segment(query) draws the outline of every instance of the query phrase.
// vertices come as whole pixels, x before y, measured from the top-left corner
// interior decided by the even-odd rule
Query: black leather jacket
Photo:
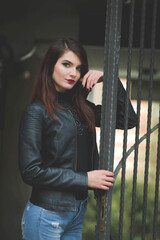
[[[19,164],[20,172],[25,183],[26,183],[32,186],[31,202],[37,205],[53,211],[75,211],[75,198],[74,191],[83,189],[84,190],[88,190],[88,184],[87,173],[79,172],[76,171],[77,158],[76,147],[76,142],[77,138],[76,133],[76,127],[74,119],[70,111],[64,111],[56,108],[55,115],[58,120],[53,120],[49,118],[43,104],[39,101],[35,101],[26,108],[22,116],[19,134]],[[125,92],[119,80],[118,90],[117,111],[117,128],[123,129],[124,122]],[[92,165],[91,170],[97,168],[98,156],[95,133],[93,134],[92,153]],[[131,128],[135,126],[137,121],[136,115],[130,103],[129,104],[129,109],[128,128]],[[95,114],[96,120],[96,125],[100,127],[101,105],[96,106],[92,103],[88,102]]]

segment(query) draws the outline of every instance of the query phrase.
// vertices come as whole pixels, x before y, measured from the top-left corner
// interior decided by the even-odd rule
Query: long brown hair
[[[62,108],[58,104],[55,85],[52,78],[52,74],[54,70],[54,66],[59,58],[63,55],[66,50],[70,50],[76,54],[82,62],[81,69],[81,78],[88,72],[88,61],[86,53],[84,49],[81,44],[77,41],[70,38],[60,38],[52,43],[45,55],[38,73],[35,82],[33,90],[31,97],[31,103],[35,101],[35,100],[39,100],[43,103],[45,107],[49,117],[55,119],[54,114],[56,108]],[[87,94],[86,89],[81,87],[82,85],[79,80],[71,90],[73,98],[72,99],[72,103],[78,114],[82,122],[83,122],[90,132],[94,131],[95,127],[95,123],[94,116],[93,112],[86,102]]]

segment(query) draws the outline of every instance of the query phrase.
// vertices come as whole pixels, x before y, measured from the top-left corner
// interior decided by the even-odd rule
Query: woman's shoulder
[[[27,105],[22,113],[20,123],[20,131],[32,130],[37,131],[42,127],[44,122],[45,116],[45,109],[41,101],[36,101],[32,103],[28,105]]]
[[[40,100],[37,100],[33,102],[32,103],[27,105],[24,110],[24,114],[26,113],[34,115],[36,114],[40,114],[42,115],[46,113],[46,112],[45,108],[43,104]]]
[[[45,109],[45,108],[43,104],[40,100],[35,100],[35,101],[27,105],[25,109],[32,109],[36,110],[43,109],[41,110]]]

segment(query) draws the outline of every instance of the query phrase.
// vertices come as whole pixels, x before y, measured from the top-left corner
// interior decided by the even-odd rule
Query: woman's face
[[[81,74],[81,61],[77,55],[73,52],[69,50],[68,50],[64,52],[64,53],[57,61],[54,67],[54,72],[53,70],[52,76],[55,86],[56,90],[59,92],[64,92],[73,88],[73,87],[77,82],[80,78]]]

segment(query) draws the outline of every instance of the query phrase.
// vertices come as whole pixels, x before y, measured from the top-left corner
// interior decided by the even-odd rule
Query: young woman
[[[92,103],[86,100],[88,94],[95,84],[103,80],[103,72],[92,70],[88,71],[88,63],[85,51],[79,42],[69,38],[63,38],[55,41],[48,50],[44,58],[39,72],[36,79],[31,99],[31,103],[25,110],[22,117],[20,126],[19,147],[19,165],[21,174],[24,182],[32,186],[32,191],[30,199],[25,208],[22,219],[22,231],[23,239],[28,240],[80,240],[82,236],[82,231],[87,202],[87,192],[88,188],[108,190],[114,184],[114,174],[106,170],[96,170],[98,165],[98,155],[95,132],[95,126],[100,126],[101,106],[96,106]],[[123,129],[124,113],[125,90],[118,79],[117,122],[117,128]],[[130,103],[128,126],[130,129],[136,125],[136,115]]]

